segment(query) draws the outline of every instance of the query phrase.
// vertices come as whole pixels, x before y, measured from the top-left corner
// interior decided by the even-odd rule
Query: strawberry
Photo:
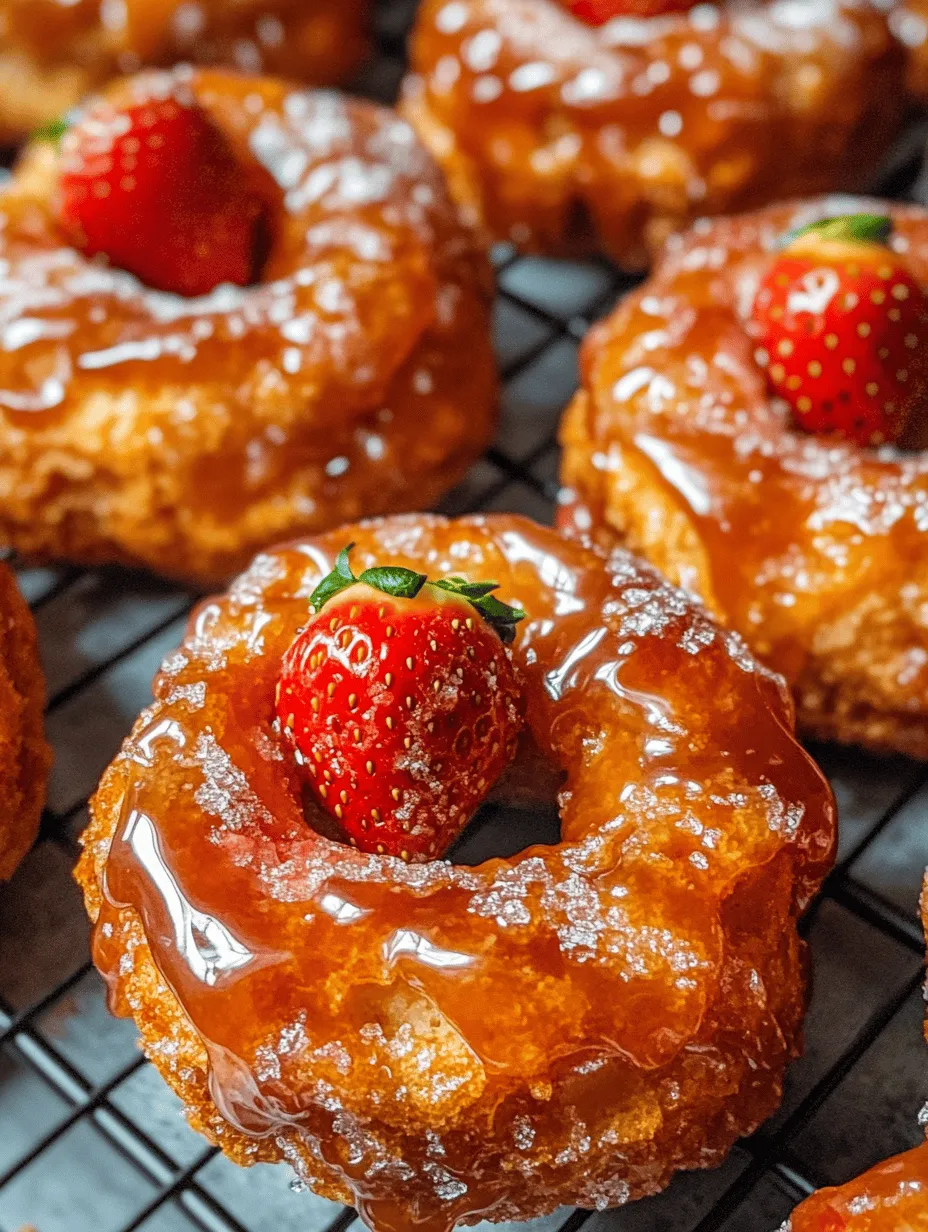
[[[771,391],[788,402],[797,425],[811,432],[838,434],[865,446],[898,441],[928,391],[928,306],[925,295],[899,257],[887,245],[892,229],[888,217],[857,213],[828,219],[790,234],[761,281],[752,310],[752,329],[757,339],[756,360],[766,368]]]
[[[594,26],[602,26],[612,19],[621,17],[642,18],[656,17],[670,12],[687,10],[694,4],[697,0],[563,0],[566,6],[574,15],[587,24]]]
[[[268,220],[266,205],[252,175],[238,160],[224,134],[201,107],[178,90],[168,94],[157,87],[162,78],[153,78],[151,90],[133,93],[125,105],[103,99],[85,111],[61,138],[58,220],[75,246],[89,256],[104,254],[112,265],[133,273],[151,288],[191,296],[206,294],[222,282],[246,286],[255,280],[266,242]]]
[[[312,617],[285,654],[276,699],[277,720],[320,806],[334,817],[350,843],[361,849],[418,861],[441,855],[456,838],[513,755],[524,710],[515,671],[507,646],[523,613],[494,598],[495,583],[473,583],[456,577],[430,582],[425,575],[395,566],[367,569],[356,579],[349,564],[350,545],[311,596]]]

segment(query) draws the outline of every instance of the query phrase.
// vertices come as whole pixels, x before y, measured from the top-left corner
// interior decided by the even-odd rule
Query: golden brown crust
[[[337,84],[353,74],[367,50],[369,0],[238,0],[234,5],[220,0],[201,0],[195,7],[176,0],[131,0],[105,10],[94,0],[81,0],[65,5],[52,0],[0,0],[0,146],[15,144],[37,128],[62,115],[86,95],[122,72],[133,72],[143,66],[169,67],[180,61],[272,74],[317,86]]]
[[[702,224],[670,245],[650,280],[591,332],[584,349],[583,387],[562,422],[564,484],[574,492],[580,508],[564,515],[582,532],[613,533],[676,581],[701,595],[712,611],[741,632],[758,655],[786,676],[796,695],[799,726],[813,736],[928,758],[928,521],[928,456],[921,450],[871,452],[794,432],[769,397],[740,316],[778,235],[793,222],[848,207],[848,199],[825,199]],[[928,284],[928,214],[919,209],[869,204],[894,214],[897,240],[918,279]]]
[[[44,800],[50,753],[43,736],[44,681],[39,663],[36,631],[31,615],[8,568],[0,562],[0,881],[8,879],[35,839]]]
[[[459,219],[438,170],[405,123],[385,109],[328,94],[297,91],[270,79],[177,70],[164,88],[192,91],[248,158],[257,155],[280,180],[285,201],[261,285],[244,289],[223,287],[196,301],[160,294],[65,247],[52,215],[57,155],[47,146],[33,147],[0,199],[0,259],[10,262],[0,297],[0,539],[30,557],[141,564],[170,575],[210,582],[227,579],[267,542],[371,514],[428,507],[459,479],[492,438],[497,411],[497,377],[489,334],[491,276],[482,243]]]
[[[77,874],[96,925],[94,955],[121,1012],[136,1018],[149,1056],[186,1105],[192,1122],[240,1163],[287,1158],[320,1194],[359,1203],[366,1218],[386,1228],[525,1218],[570,1202],[602,1207],[661,1189],[677,1168],[709,1166],[777,1106],[785,1064],[798,1052],[806,994],[805,956],[794,926],[833,858],[834,814],[828,786],[791,736],[792,708],[781,681],[754,665],[739,639],[716,628],[701,608],[621,551],[604,557],[519,518],[501,515],[452,521],[424,516],[364,523],[261,555],[227,595],[205,604],[155,682],[155,705],[142,716],[96,794]],[[307,827],[296,773],[278,757],[271,721],[280,658],[304,616],[307,597],[348,538],[357,568],[379,561],[499,579],[501,595],[528,610],[512,652],[524,678],[530,733],[547,761],[562,772],[562,843],[469,868],[438,862],[413,866],[330,842]]]
[[[813,0],[799,7],[734,0],[646,21],[625,19],[590,28],[551,0],[426,0],[419,13],[403,107],[443,166],[459,200],[499,238],[552,254],[602,250],[625,268],[641,268],[668,234],[696,217],[752,207],[795,194],[866,186],[903,114],[903,54],[888,33],[885,16],[864,0]]]

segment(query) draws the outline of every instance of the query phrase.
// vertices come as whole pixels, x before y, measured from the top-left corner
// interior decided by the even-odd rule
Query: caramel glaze
[[[863,0],[808,0],[795,4],[733,0],[647,20],[618,18],[597,29],[580,21],[553,0],[426,0],[420,10],[412,45],[412,75],[406,84],[404,109],[447,171],[456,196],[499,237],[545,253],[604,251],[625,268],[640,268],[667,234],[695,217],[757,206],[788,195],[866,185],[902,115],[903,54],[888,32],[885,15]]]
[[[889,12],[889,25],[892,33],[907,50],[907,85],[911,93],[923,102],[928,98],[928,0],[896,0]]]
[[[43,734],[45,686],[38,655],[37,635],[32,616],[9,569],[0,562],[0,881],[10,877],[34,840],[38,831],[51,755]]]
[[[780,680],[756,665],[737,636],[715,626],[700,607],[622,550],[606,558],[521,518],[505,515],[448,521],[427,515],[363,524],[263,554],[225,596],[204,605],[154,683],[155,698],[101,782],[78,873],[94,920],[94,955],[119,1013],[136,1017],[149,1055],[187,1105],[194,1123],[240,1163],[286,1158],[319,1193],[356,1203],[367,1224],[385,1232],[540,1215],[566,1202],[601,1208],[661,1189],[676,1169],[710,1166],[776,1107],[785,1065],[796,1054],[806,997],[805,955],[794,924],[831,864],[836,822],[829,787],[792,736],[792,706]],[[348,539],[356,569],[386,560],[425,571],[498,579],[501,597],[527,609],[513,652],[524,679],[530,732],[542,755],[562,771],[562,842],[468,868],[440,861],[414,866],[331,842],[307,826],[294,769],[272,727],[274,689],[282,655],[306,616],[308,595]]]
[[[923,1145],[880,1164],[856,1179],[840,1187],[821,1190],[802,1203],[785,1226],[783,1232],[924,1232],[928,1227],[928,1145]]]
[[[143,66],[171,66],[179,62],[226,66],[252,73],[265,72],[316,85],[332,84],[346,79],[360,63],[367,46],[368,0],[197,0],[193,4],[176,0],[125,0],[114,6],[95,0],[0,0],[0,144],[16,140],[75,105],[86,94],[119,73],[135,72]]]
[[[789,227],[825,214],[860,208],[891,212],[897,229],[892,245],[907,258],[916,277],[928,284],[928,213],[844,197],[774,207],[753,215],[698,224],[688,235],[671,241],[652,278],[588,335],[582,356],[582,387],[562,424],[564,482],[579,498],[581,530],[596,526],[625,538],[675,580],[701,594],[714,612],[742,633],[756,654],[786,676],[797,694],[800,727],[824,737],[928,757],[928,456],[922,448],[867,450],[836,439],[814,437],[793,429],[784,405],[770,399],[745,321],[759,277],[779,236]]]
[[[439,172],[406,123],[385,109],[327,93],[302,91],[270,79],[181,69],[122,83],[119,96],[156,88],[197,98],[235,144],[243,161],[257,161],[274,180],[274,240],[258,286],[223,287],[195,300],[158,292],[67,247],[54,218],[57,154],[45,143],[34,146],[0,200],[0,539],[33,556],[142,563],[168,574],[217,581],[231,576],[262,546],[291,533],[319,530],[360,516],[428,506],[457,480],[493,437],[498,383],[489,335],[490,271],[481,243],[460,221]]]

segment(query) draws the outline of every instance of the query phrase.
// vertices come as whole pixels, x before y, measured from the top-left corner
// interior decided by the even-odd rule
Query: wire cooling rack
[[[163,655],[177,644],[195,595],[133,572],[41,569],[18,574],[38,621],[49,684],[48,731],[57,756],[40,838],[11,885],[0,887],[0,1232],[32,1224],[42,1232],[344,1232],[355,1213],[305,1192],[294,1193],[284,1166],[239,1170],[188,1128],[174,1096],[136,1050],[134,1026],[107,1016],[101,982],[88,960],[88,925],[71,874],[90,793],[138,711],[149,700],[149,682]],[[815,990],[803,1058],[791,1069],[782,1111],[713,1172],[681,1176],[665,1195],[600,1215],[566,1209],[526,1226],[536,1232],[669,1232],[771,1232],[810,1189],[845,1179],[919,1139],[919,1112],[928,1096],[927,1052],[922,1042],[922,940],[917,918],[918,882],[928,859],[928,769],[903,760],[877,761],[857,752],[815,749],[834,785],[842,811],[840,863],[804,925],[815,960]],[[510,509],[550,522],[556,490],[558,416],[575,387],[577,347],[588,325],[633,284],[604,263],[557,263],[496,251],[499,285],[494,331],[506,390],[498,441],[443,507],[447,511]],[[403,40],[413,3],[381,5],[378,58],[362,84],[367,93],[391,98],[402,71]],[[916,125],[892,154],[880,186],[889,194],[919,197],[918,165],[926,136]]]

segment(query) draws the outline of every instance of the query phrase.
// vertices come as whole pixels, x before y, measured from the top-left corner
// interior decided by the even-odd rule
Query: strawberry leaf
[[[365,570],[358,580],[371,586],[392,597],[403,598],[415,598],[427,580],[427,575],[397,566],[382,566]]]
[[[338,555],[333,570],[323,578],[314,590],[310,598],[310,604],[313,612],[319,612],[326,603],[341,591],[354,584],[357,580],[353,574],[349,561],[349,554],[354,546],[352,542],[344,548]]]
[[[893,224],[889,216],[867,213],[857,213],[826,218],[790,231],[784,238],[784,248],[801,236],[813,234],[825,240],[852,243],[886,245],[892,232]]]
[[[438,588],[454,594],[460,595],[470,600],[480,599],[499,588],[499,584],[494,582],[471,582],[458,576],[437,580],[431,584]]]
[[[514,625],[523,619],[525,614],[523,610],[506,604],[495,598],[491,592],[500,588],[497,582],[471,582],[459,576],[437,580],[430,584],[438,588],[465,598],[475,609],[494,629],[505,643],[511,643],[515,636]]]
[[[444,591],[464,598],[497,633],[505,644],[511,643],[515,636],[514,626],[526,616],[522,609],[501,602],[490,593],[500,588],[497,582],[475,582],[456,576],[429,582],[427,576],[401,566],[388,565],[368,568],[356,578],[350,566],[349,555],[355,545],[351,543],[339,553],[332,571],[317,585],[310,598],[312,610],[316,613],[333,597],[357,582],[364,583],[394,598],[415,598],[426,583]]]
[[[523,609],[506,604],[497,599],[492,594],[487,596],[471,601],[472,605],[480,614],[495,630],[505,644],[509,644],[515,640],[515,625],[526,617]]]
[[[69,126],[67,121],[61,116],[52,120],[33,131],[30,140],[50,142],[57,147]]]

